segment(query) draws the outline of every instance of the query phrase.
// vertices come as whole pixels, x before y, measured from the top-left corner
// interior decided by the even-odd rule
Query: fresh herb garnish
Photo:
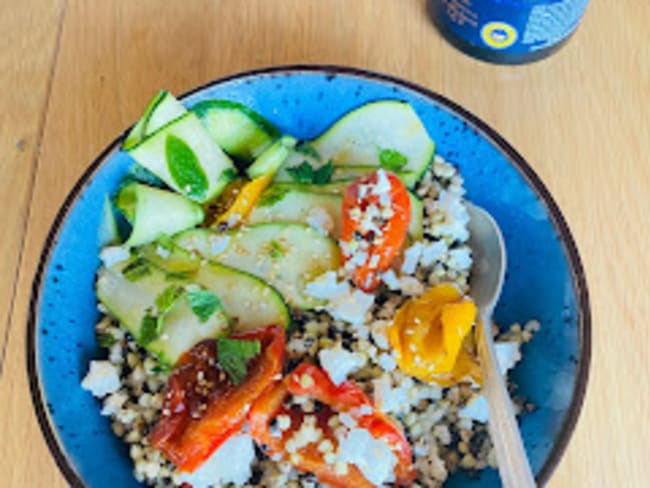
[[[161,364],[154,366],[151,371],[155,373],[168,373],[171,371],[171,367],[167,365]]]
[[[286,169],[291,177],[296,183],[322,185],[329,183],[333,175],[334,166],[331,160],[326,164],[316,169],[306,161],[297,166]]]
[[[276,259],[281,257],[285,255],[285,250],[279,242],[275,240],[274,240],[270,242],[269,247],[269,255],[272,259]]]
[[[302,142],[295,147],[295,151],[302,154],[313,158],[319,161],[321,160],[321,157],[317,150],[308,142]]]
[[[261,353],[261,344],[259,340],[242,340],[226,338],[219,338],[217,341],[217,351],[219,364],[228,375],[231,381],[234,385],[238,385],[242,383],[246,377],[248,363]]]
[[[108,333],[99,333],[97,336],[97,341],[100,347],[108,348],[117,342],[117,340],[112,334]]]
[[[211,315],[220,310],[222,310],[222,306],[221,302],[217,296],[208,290],[198,288],[200,289],[191,289],[187,290],[186,295],[193,313],[198,317],[201,322],[205,322],[209,319]]]
[[[142,320],[140,331],[140,335],[139,342],[142,346],[146,346],[153,341],[158,337],[158,318],[153,314],[151,310],[147,310]]]
[[[149,265],[145,259],[141,258],[138,258],[123,268],[122,273],[125,278],[130,281],[134,282],[152,273]]]
[[[274,186],[263,192],[260,198],[257,203],[258,207],[270,206],[274,204],[283,199],[285,195],[289,192],[289,188],[284,188],[280,186]]]
[[[195,153],[185,141],[175,135],[171,134],[167,136],[165,143],[165,151],[168,169],[170,174],[183,193],[192,198],[200,200],[204,197],[208,189],[208,179]]]
[[[390,171],[398,171],[408,163],[408,159],[405,155],[398,151],[393,149],[381,149],[379,152],[379,161],[381,167]]]
[[[170,311],[177,301],[182,295],[185,291],[183,286],[177,285],[170,285],[162,292],[158,295],[155,302],[159,317],[165,314]]]

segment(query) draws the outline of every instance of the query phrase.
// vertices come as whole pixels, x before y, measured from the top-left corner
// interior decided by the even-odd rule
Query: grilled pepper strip
[[[246,379],[240,384],[235,386],[224,371],[219,367],[216,340],[205,340],[196,345],[179,359],[169,379],[164,398],[163,413],[150,434],[151,445],[158,449],[183,472],[192,472],[199,466],[232,435],[240,431],[252,403],[263,392],[267,385],[281,374],[285,349],[285,332],[281,326],[269,326],[264,328],[232,335],[232,339],[260,341],[261,353],[248,363]]]
[[[357,385],[349,381],[336,386],[325,372],[316,366],[306,363],[299,366],[282,381],[270,386],[266,391],[253,405],[249,418],[252,436],[268,454],[281,456],[287,459],[300,471],[312,473],[322,482],[335,487],[369,487],[373,486],[354,465],[349,465],[345,473],[336,470],[336,466],[326,462],[325,455],[318,447],[319,443],[312,443],[302,447],[292,454],[287,451],[286,443],[302,425],[308,415],[316,416],[316,426],[323,431],[321,440],[329,440],[333,446],[331,452],[336,452],[338,441],[329,420],[339,413],[346,413],[356,421],[359,428],[366,429],[375,439],[383,439],[398,458],[395,475],[396,486],[409,485],[413,480],[415,473],[412,463],[412,454],[410,445],[394,422],[381,412],[375,409],[371,401]],[[292,395],[309,396],[322,404],[319,411],[313,414],[307,414],[296,406],[286,406],[284,401]],[[281,432],[278,431],[274,420],[283,415],[290,417],[290,427]]]

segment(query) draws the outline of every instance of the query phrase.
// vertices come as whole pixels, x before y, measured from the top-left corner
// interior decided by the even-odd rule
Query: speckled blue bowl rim
[[[541,487],[547,483],[558,464],[568,444],[578,419],[584,399],[588,380],[591,358],[591,315],[586,277],[576,245],[566,221],[551,194],[535,171],[509,143],[485,122],[457,104],[437,93],[413,83],[393,76],[356,68],[331,65],[289,65],[250,70],[214,80],[181,95],[181,99],[217,84],[248,77],[269,74],[320,73],[331,76],[342,75],[395,84],[418,93],[440,104],[472,125],[497,146],[525,179],[548,210],[554,226],[558,231],[568,256],[572,277],[578,301],[579,353],[576,382],[568,412],[546,461],[537,476],[537,482]],[[27,372],[34,409],[44,437],[56,463],[69,484],[74,488],[86,486],[71,466],[55,435],[46,410],[38,374],[35,341],[42,282],[44,273],[48,266],[57,237],[70,210],[95,173],[114,151],[118,150],[130,127],[103,150],[76,182],[56,216],[46,239],[32,285],[27,326]]]

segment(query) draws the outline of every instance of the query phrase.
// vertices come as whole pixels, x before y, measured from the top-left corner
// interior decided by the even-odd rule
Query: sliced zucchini
[[[270,145],[273,140],[279,137],[279,133],[274,126],[260,115],[244,105],[230,100],[206,100],[190,108],[201,120],[214,140],[224,151],[232,156],[247,162],[254,160]]]
[[[292,136],[284,136],[274,143],[263,152],[247,170],[248,176],[253,179],[263,176],[274,175],[286,160],[297,141]]]
[[[423,227],[424,211],[423,204],[419,197],[413,193],[409,191],[409,195],[411,206],[411,217],[408,230],[409,236],[414,240],[423,240]]]
[[[127,150],[135,146],[145,138],[165,125],[175,119],[187,113],[187,109],[172,95],[168,91],[162,90],[152,99],[146,109],[144,114],[136,124],[126,138],[123,144],[123,149]]]
[[[217,337],[228,329],[229,323],[225,314],[215,313],[203,322],[193,313],[185,297],[179,298],[168,313],[163,318],[161,327],[154,338],[145,342],[147,332],[144,318],[151,312],[159,295],[171,285],[165,272],[153,266],[148,267],[148,272],[135,281],[131,281],[124,276],[122,272],[133,260],[119,263],[110,268],[101,268],[98,274],[96,289],[99,300],[144,347],[159,357],[161,361],[172,366],[184,351],[188,350],[197,343],[204,339]],[[177,280],[175,283],[186,284]]]
[[[413,187],[420,178],[432,160],[435,146],[418,116],[409,104],[397,101],[380,101],[367,104],[349,113],[340,119],[322,135],[310,144],[320,155],[323,162],[332,160],[335,166],[355,165],[380,166],[380,153],[385,150],[396,152],[406,158],[402,166],[387,168],[394,171],[398,170],[406,173],[402,178],[407,186]]]
[[[131,234],[124,245],[128,247],[136,246],[151,242],[164,235],[172,235],[197,225],[203,221],[204,215],[202,207],[178,194],[137,183],[129,183],[120,190],[116,198],[116,206],[124,215],[131,224],[132,228]]]
[[[134,282],[127,279],[121,271],[133,263],[136,257],[126,262],[119,263],[110,268],[100,268],[96,285],[98,298],[104,305],[136,339],[167,364],[173,365],[181,354],[202,340],[219,336],[231,326],[238,332],[273,324],[288,327],[290,320],[290,313],[279,292],[260,279],[250,274],[221,264],[205,262],[199,266],[190,281],[170,276],[163,270],[152,264],[148,268],[147,272]],[[172,284],[184,287],[195,283],[201,285],[218,297],[223,308],[223,313],[217,312],[205,322],[201,322],[191,309],[186,298],[181,296],[164,317],[161,329],[152,341],[143,343],[143,319],[151,310],[159,296]]]
[[[347,181],[356,179],[378,170],[377,166],[351,165],[342,165],[336,166],[335,164],[332,181]],[[412,176],[412,172],[400,171],[392,171],[396,174],[404,181]]]
[[[290,305],[305,309],[310,309],[320,304],[316,299],[304,293],[305,285],[327,271],[339,269],[339,250],[335,241],[306,225],[294,223],[269,223],[255,225],[223,233],[217,233],[204,229],[195,229],[181,233],[174,240],[181,247],[196,252],[205,258],[251,273],[277,288]]]
[[[200,203],[210,200],[220,194],[229,182],[235,178],[237,172],[232,162],[212,139],[194,113],[187,113],[171,122],[146,138],[141,142],[128,150],[129,154],[140,164],[152,172],[175,190]]]
[[[138,254],[167,273],[184,276],[193,276],[201,264],[201,259],[195,254],[183,249],[176,245],[168,238],[163,239],[143,246],[137,250]]]
[[[119,243],[120,240],[120,236],[115,214],[111,200],[108,195],[106,195],[102,209],[102,214],[98,231],[98,239],[99,247],[102,248],[109,245]]]
[[[274,288],[252,274],[217,263],[207,262],[201,266],[193,279],[199,283],[219,297],[226,312],[233,322],[236,331],[243,331],[271,325],[280,325],[287,328],[291,320],[289,310],[280,293]]]
[[[287,183],[274,183],[262,195],[257,205],[249,216],[249,223],[280,221],[307,222],[306,218],[314,208],[320,207],[327,211],[333,219],[335,230],[332,235],[338,236],[339,234],[342,205],[342,200],[341,196],[347,187],[353,180],[334,182],[324,185],[295,184]],[[415,240],[421,240],[423,236],[423,203],[415,194],[409,191],[409,196],[411,203],[411,218],[408,231],[411,238]],[[330,198],[336,195],[336,199]]]
[[[340,234],[340,229],[342,210],[342,194],[316,192],[318,187],[313,187],[314,191],[286,188],[277,189],[273,184],[261,196],[258,202],[249,215],[247,223],[252,224],[275,222],[294,222],[310,224],[312,218],[318,219],[318,213],[320,208],[329,215],[332,224],[331,235],[338,238]]]

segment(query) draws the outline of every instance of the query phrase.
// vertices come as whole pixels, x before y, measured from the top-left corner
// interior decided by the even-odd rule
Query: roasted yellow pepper
[[[428,382],[436,382],[444,387],[468,379],[481,383],[480,367],[471,349],[471,331],[476,320],[477,310],[472,300],[464,296],[454,284],[441,284],[432,288],[420,297],[411,299],[404,303],[397,312],[391,325],[388,329],[388,339],[396,353],[396,360],[401,370],[409,375]]]
[[[235,200],[228,210],[221,215],[217,220],[215,225],[226,223],[230,227],[235,227],[245,220],[262,193],[267,187],[273,179],[273,175],[269,174],[257,178],[245,184],[240,190]]]

